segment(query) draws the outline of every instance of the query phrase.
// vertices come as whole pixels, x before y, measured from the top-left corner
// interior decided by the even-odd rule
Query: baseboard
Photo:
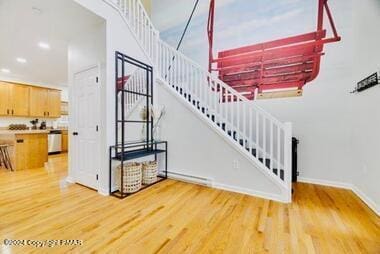
[[[298,177],[297,180],[298,182],[307,183],[313,184],[326,186],[340,188],[351,190],[352,190],[352,184],[339,182],[335,181],[331,181],[319,179],[308,178],[302,177]]]
[[[214,180],[209,178],[189,175],[184,174],[175,172],[168,172],[168,177],[171,179],[189,183],[200,185],[212,188],[238,193],[256,197],[270,200],[278,202],[287,203],[281,195],[277,195],[275,194],[258,191],[245,188],[238,187],[214,182]]]
[[[298,177],[298,182],[313,184],[339,188],[350,190],[356,194],[363,202],[379,216],[380,216],[380,209],[378,205],[358,188],[354,185],[349,183],[345,183],[333,181],[324,180],[320,179],[315,179],[302,177]]]
[[[74,180],[75,179],[70,176],[67,176],[66,178],[66,182],[74,184],[75,183],[77,182]]]
[[[237,193],[244,194],[256,197],[270,200],[283,203],[289,203],[280,195],[282,194],[276,194],[259,191],[250,189],[244,188],[218,183],[214,183],[212,187],[218,189],[224,190]]]
[[[353,186],[352,190],[363,202],[379,216],[380,216],[380,207],[371,199],[363,192],[355,186]]]
[[[98,192],[100,195],[105,196],[109,196],[109,191],[106,189],[99,189]]]
[[[213,185],[213,182],[214,180],[210,178],[198,176],[188,175],[181,173],[176,172],[172,172],[168,171],[168,178],[175,180],[191,183],[205,186],[210,187],[214,186]]]

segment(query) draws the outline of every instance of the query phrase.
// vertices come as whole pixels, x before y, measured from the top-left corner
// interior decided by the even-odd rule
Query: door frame
[[[77,114],[76,109],[76,99],[77,95],[74,83],[75,77],[76,75],[87,71],[95,68],[97,69],[98,85],[96,90],[97,95],[98,103],[96,111],[98,112],[98,120],[97,118],[99,129],[96,136],[97,150],[97,154],[93,155],[99,157],[97,158],[101,158],[101,137],[102,133],[101,116],[101,87],[102,83],[101,70],[101,64],[97,63],[80,69],[79,71],[74,72],[71,78],[72,82],[69,88],[69,126],[68,131],[69,141],[72,140],[73,134],[77,128],[78,124]],[[71,183],[77,183],[77,176],[75,168],[77,167],[78,163],[78,158],[76,157],[77,151],[76,153],[77,146],[76,142],[69,142],[69,149],[68,158],[69,162],[68,175],[66,180]],[[96,169],[96,174],[99,176],[101,164],[101,159],[99,162],[99,168]],[[97,184],[95,191],[99,191],[100,189],[99,178]]]

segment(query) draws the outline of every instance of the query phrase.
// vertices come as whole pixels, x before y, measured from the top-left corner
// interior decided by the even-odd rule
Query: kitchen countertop
[[[9,135],[26,134],[47,134],[51,131],[49,130],[0,130],[0,135]]]

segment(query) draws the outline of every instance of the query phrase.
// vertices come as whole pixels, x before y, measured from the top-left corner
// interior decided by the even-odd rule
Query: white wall
[[[108,186],[109,168],[108,153],[109,146],[114,145],[115,133],[115,51],[118,51],[147,63],[150,64],[140,47],[137,43],[128,27],[120,15],[118,15],[116,9],[101,0],[74,0],[78,3],[106,20],[106,74],[104,84],[101,89],[101,120],[100,129],[102,138],[101,143],[101,162],[99,176],[99,193],[108,194]]]
[[[352,155],[354,162],[352,169],[354,173],[353,184],[368,200],[373,202],[373,206],[377,206],[378,213],[380,213],[380,189],[379,185],[380,173],[380,110],[378,106],[380,95],[380,85],[354,95],[350,98],[348,110],[351,112],[350,125],[351,125]],[[359,81],[368,76],[376,71],[380,72],[380,35],[379,31],[380,23],[380,0],[363,0],[354,2],[354,55],[353,74],[354,82]]]
[[[347,1],[346,6],[334,12],[339,33],[342,37],[342,42],[326,45],[325,50],[326,54],[323,58],[320,73],[316,80],[306,85],[303,97],[255,101],[262,107],[283,121],[289,121],[293,123],[294,136],[300,140],[298,152],[298,165],[301,180],[354,188],[356,187],[368,197],[373,208],[380,205],[380,190],[376,182],[380,179],[379,140],[380,115],[377,106],[380,92],[380,88],[376,87],[359,94],[350,94],[357,82],[372,73],[380,69],[379,57],[380,53],[378,46],[380,42],[380,33],[376,32],[380,24],[380,2],[376,0],[368,0],[364,1]]]

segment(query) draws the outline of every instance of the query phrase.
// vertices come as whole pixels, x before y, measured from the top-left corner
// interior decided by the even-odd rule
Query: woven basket
[[[142,170],[142,183],[145,185],[151,184],[157,181],[158,167],[157,161],[149,161],[151,162],[147,162],[143,163]]]
[[[123,166],[123,193],[132,193],[136,192],[141,189],[142,184],[141,179],[142,181],[142,165],[143,164],[130,162],[131,163],[125,163]],[[121,165],[119,165],[116,169],[116,183],[119,190],[120,192],[121,190]]]

